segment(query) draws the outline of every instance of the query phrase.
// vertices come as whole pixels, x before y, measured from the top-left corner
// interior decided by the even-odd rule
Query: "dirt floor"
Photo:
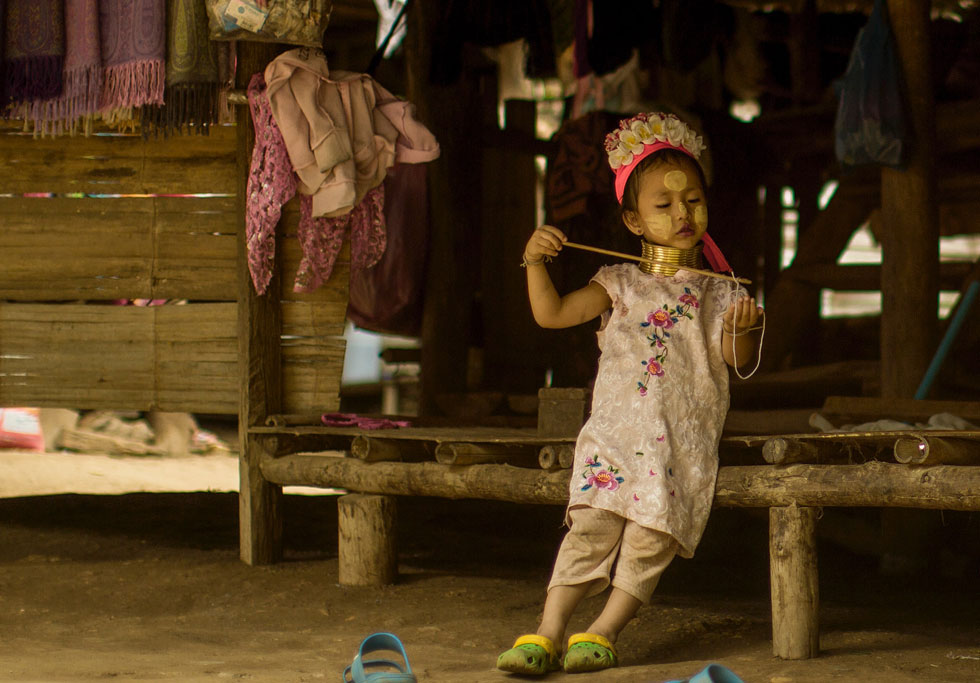
[[[0,499],[0,681],[176,680],[181,681],[241,680],[262,682],[337,681],[365,635],[388,630],[402,638],[419,681],[472,682],[519,680],[494,670],[495,655],[537,622],[551,561],[561,535],[562,509],[476,501],[399,499],[400,581],[383,589],[341,587],[337,583],[336,500],[331,496],[286,496],[285,562],[269,567],[248,567],[237,559],[237,495],[231,492],[104,495],[44,495]],[[980,569],[969,561],[950,579],[937,571],[903,579],[879,577],[876,559],[853,554],[827,543],[821,545],[821,657],[805,661],[782,661],[771,656],[766,523],[763,515],[718,509],[695,559],[674,562],[654,597],[620,638],[621,668],[572,680],[659,682],[691,676],[713,660],[727,665],[747,682],[866,681],[980,682]],[[601,604],[596,599],[585,604],[571,628],[582,629]],[[974,519],[968,518],[967,537],[976,539]],[[559,672],[547,680],[566,680]]]

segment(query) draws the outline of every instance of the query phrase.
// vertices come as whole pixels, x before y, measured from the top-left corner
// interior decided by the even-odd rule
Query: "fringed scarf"
[[[65,0],[65,51],[62,94],[58,97],[50,99],[35,99],[24,107],[24,117],[34,123],[35,134],[56,135],[68,131],[73,134],[77,132],[80,124],[86,135],[91,132],[93,117],[97,111],[102,84],[102,66],[99,36],[99,13],[97,0]]]
[[[207,9],[201,0],[167,0],[167,50],[165,100],[165,106],[144,108],[142,118],[144,134],[162,132],[166,135],[183,132],[184,127],[193,127],[198,134],[207,134],[210,126],[218,122],[220,81],[218,50],[209,38]]]
[[[101,117],[109,124],[125,125],[132,122],[134,109],[147,105],[162,105],[164,101],[166,38],[165,0],[100,0],[100,25],[102,52],[105,68],[104,82],[100,103]]]
[[[63,0],[7,0],[5,34],[4,72],[7,98],[16,103],[25,103],[59,97],[62,91],[65,48]]]
[[[64,120],[69,131],[75,134],[80,123],[85,135],[90,134],[94,115],[98,112],[103,82],[103,70],[99,24],[100,20],[98,0],[65,0],[66,26],[66,55],[64,77]]]

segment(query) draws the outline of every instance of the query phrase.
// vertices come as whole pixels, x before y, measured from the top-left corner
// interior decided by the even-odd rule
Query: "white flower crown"
[[[666,143],[673,147],[682,149],[698,160],[705,147],[701,136],[696,134],[688,125],[672,114],[658,113],[641,113],[629,119],[621,120],[618,129],[608,134],[605,139],[605,148],[608,155],[609,164],[613,170],[631,164],[635,156],[643,152],[644,146],[657,142]]]

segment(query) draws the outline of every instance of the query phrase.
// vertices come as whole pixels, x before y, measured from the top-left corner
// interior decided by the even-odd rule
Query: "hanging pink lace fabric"
[[[312,197],[301,194],[301,211],[298,234],[303,254],[294,285],[294,292],[310,292],[324,284],[331,276],[336,259],[349,229],[351,242],[351,271],[356,272],[374,266],[384,253],[386,246],[386,227],[384,215],[384,184],[369,191],[349,214],[331,218],[312,218]]]
[[[247,185],[246,240],[249,270],[257,293],[264,295],[273,272],[275,252],[275,230],[281,216],[281,207],[297,193],[298,183],[281,133],[274,119],[265,91],[265,81],[262,73],[256,73],[251,79],[248,90],[248,98],[256,137]],[[310,292],[323,285],[330,277],[348,231],[351,239],[351,269],[357,271],[376,265],[387,247],[384,213],[384,187],[380,185],[367,193],[359,204],[347,214],[331,218],[312,218],[312,197],[302,194],[300,218],[297,232],[303,254],[294,284],[294,292]]]
[[[275,230],[281,216],[282,206],[295,195],[298,184],[280,132],[274,121],[268,101],[264,96],[265,82],[263,73],[256,73],[251,78],[247,93],[256,138],[247,182],[246,239],[248,266],[256,291],[260,295],[265,293],[273,273],[275,250]]]

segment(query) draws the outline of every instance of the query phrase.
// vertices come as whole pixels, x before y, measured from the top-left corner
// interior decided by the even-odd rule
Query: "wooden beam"
[[[935,173],[935,109],[931,68],[930,27],[930,3],[923,0],[887,0],[889,18],[900,62],[910,123],[910,149],[906,169],[882,168],[882,246],[881,395],[886,398],[912,397],[927,369],[938,338],[938,252],[939,220]]]
[[[718,507],[770,507],[787,505],[853,507],[897,507],[980,511],[980,467],[962,466],[944,466],[913,468],[895,463],[870,462],[859,465],[726,466],[719,469],[714,504]],[[452,466],[433,462],[413,463],[382,462],[366,463],[355,459],[315,453],[297,453],[274,458],[265,456],[260,466],[265,480],[282,485],[299,485],[329,488],[337,487],[365,493],[430,496],[458,499],[471,498],[535,504],[567,505],[570,471],[488,464],[484,465]]]
[[[256,295],[247,266],[246,236],[243,224],[239,232],[238,267],[238,322],[241,401],[239,410],[240,486],[239,494],[240,558],[249,565],[271,564],[282,558],[282,486],[265,480],[260,468],[261,459],[272,455],[266,452],[260,436],[248,432],[250,427],[264,424],[267,416],[282,413],[280,340],[281,334],[280,305],[281,261],[278,257],[272,280],[263,296]],[[247,106],[239,106],[237,162],[239,215],[243,221],[246,214],[246,187],[254,139],[254,131]],[[262,70],[279,52],[277,45],[243,42],[239,45],[238,60],[239,87],[247,87],[251,75]]]
[[[773,644],[773,654],[784,659],[803,659],[815,657],[819,652],[819,624],[818,617],[819,599],[816,542],[816,524],[818,508],[800,507],[794,504],[786,507],[774,507],[770,509],[770,574]]]
[[[397,576],[397,502],[393,496],[350,494],[338,498],[338,583],[345,586],[381,586],[394,583]]]

